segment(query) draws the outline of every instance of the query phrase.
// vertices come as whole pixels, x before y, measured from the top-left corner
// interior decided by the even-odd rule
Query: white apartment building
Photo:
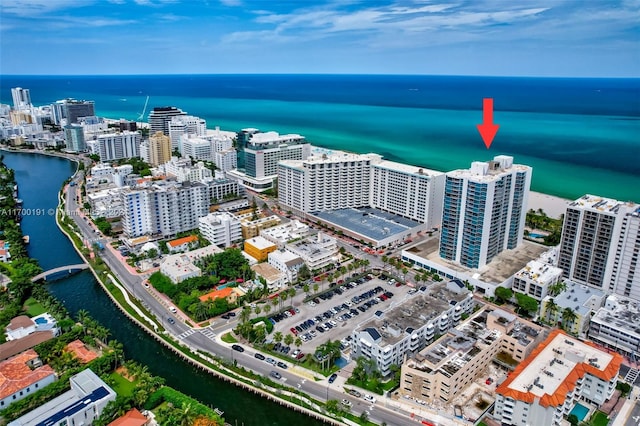
[[[558,264],[564,270],[564,276],[579,283],[640,300],[640,273],[635,273],[640,255],[640,206],[632,203],[624,203],[614,200],[587,194],[570,204],[567,208],[564,221]]]
[[[371,156],[339,152],[331,155],[322,154],[310,156],[304,159],[281,161],[278,166],[278,201],[296,213],[307,213],[356,207],[364,207],[369,205],[371,165]]]
[[[195,161],[203,160],[206,161],[213,161],[213,148],[211,142],[201,137],[197,137],[190,134],[185,134],[180,137],[182,147],[181,154],[184,158],[189,158]]]
[[[182,153],[182,147],[180,141],[182,135],[190,134],[199,137],[204,137],[206,134],[206,120],[199,117],[187,115],[180,115],[176,116],[172,116],[171,120],[168,124],[168,135],[171,141],[171,152],[177,150]]]
[[[298,272],[304,263],[303,259],[291,252],[284,250],[277,250],[268,254],[268,263],[280,271],[285,275],[287,282],[292,283],[296,282],[298,278]]]
[[[166,107],[156,107],[150,112],[148,117],[149,129],[149,134],[154,134],[159,131],[164,133],[165,135],[169,135],[169,125],[175,117],[181,116],[185,116],[188,114],[178,108],[171,106]]]
[[[522,243],[532,169],[528,166],[513,164],[513,157],[501,155],[488,162],[473,162],[470,169],[448,172],[446,176],[440,244],[440,257],[459,263],[470,268],[481,268],[488,263],[503,250],[515,248]]]
[[[219,126],[214,130],[208,130],[205,135],[204,139],[208,140],[211,144],[213,152],[218,152],[228,150],[233,148],[233,141],[228,132],[224,131],[220,131]]]
[[[24,89],[20,87],[16,87],[11,89],[12,98],[13,102],[13,108],[16,110],[28,109],[32,107],[32,104],[30,94],[30,89]]]
[[[123,131],[125,132],[106,134],[97,136],[97,147],[101,162],[105,162],[128,158],[139,157],[139,148],[141,141],[141,134],[137,132]]]
[[[294,134],[280,135],[276,132],[265,132],[248,134],[244,150],[245,173],[236,170],[228,172],[232,176],[241,181],[242,185],[256,191],[261,192],[272,188],[274,180],[278,177],[278,162],[285,160],[301,160],[307,158],[311,153],[311,147],[302,136]]]
[[[338,151],[330,153],[317,153],[303,160],[280,161],[278,172],[278,192],[279,202],[299,213],[309,213],[359,207],[371,207],[425,224],[428,229],[439,225],[442,214],[442,199],[444,191],[444,173],[384,160],[378,154],[355,154]]]
[[[139,150],[139,156],[142,161],[149,164],[151,160],[151,149],[149,140],[145,140],[140,143]]]
[[[285,249],[302,258],[308,267],[310,271],[321,269],[337,261],[338,257],[338,248],[336,240],[319,231],[317,235],[293,242],[285,244]]]
[[[120,188],[107,188],[107,189],[91,192],[86,195],[91,208],[90,214],[92,218],[102,217],[107,218],[113,218],[120,217],[123,213],[121,190]]]
[[[542,300],[540,310],[540,317],[546,320],[551,324],[556,324],[560,323],[567,331],[581,338],[586,338],[590,320],[597,310],[601,308],[605,300],[606,296],[603,291],[581,284],[567,280],[565,280],[566,289],[556,296],[552,298],[549,294]],[[568,311],[572,312],[572,320],[569,320]]]
[[[591,341],[613,350],[627,357],[636,363],[640,358],[640,303],[634,300],[625,298],[616,295],[612,295],[606,298],[605,305],[592,316],[589,324],[588,337]]]
[[[522,361],[544,338],[542,327],[520,320],[514,315],[499,309],[486,308],[448,332],[427,347],[408,359],[402,364],[401,375],[400,392],[418,400],[441,401],[450,404],[452,399],[461,394],[479,375],[483,373],[500,352],[507,354],[517,362]]]
[[[216,151],[214,155],[214,162],[217,168],[223,172],[227,172],[237,168],[237,153],[235,149],[231,148],[223,150]]]
[[[213,245],[228,247],[242,240],[242,234],[240,220],[232,214],[227,212],[215,212],[199,218],[199,228],[201,235]]]
[[[263,229],[260,231],[260,235],[276,244],[278,248],[283,249],[286,243],[291,240],[309,236],[311,230],[309,226],[297,220],[293,220],[285,224]]]
[[[170,161],[164,164],[162,169],[165,174],[176,177],[178,182],[190,181],[195,182],[205,182],[213,179],[213,174],[211,170],[205,167],[203,162],[198,162],[193,166],[190,158],[185,158],[171,157]]]
[[[208,189],[209,199],[212,204],[220,203],[227,197],[233,196],[240,197],[244,194],[244,190],[237,180],[228,179],[221,177],[223,175],[216,172],[214,179],[206,181],[206,184]],[[224,210],[220,206],[218,210]],[[237,200],[240,202],[243,200]],[[245,200],[248,205],[248,201]]]
[[[512,289],[513,291],[528,295],[539,301],[543,300],[547,295],[549,287],[559,282],[562,277],[562,269],[538,260],[532,260],[523,268],[514,275]]]
[[[207,187],[201,183],[185,182],[180,183],[164,181],[157,181],[149,183],[147,187],[127,188],[120,191],[123,210],[122,220],[123,232],[129,238],[145,235],[160,235],[164,237],[173,236],[181,232],[189,231],[198,227],[198,219],[206,215],[209,210],[209,201]]]
[[[474,304],[472,294],[460,281],[451,281],[447,283],[434,284],[430,289],[430,293],[426,295],[421,292],[399,304],[395,304],[380,314],[376,313],[371,318],[360,323],[352,333],[352,351],[351,358],[356,359],[361,356],[375,361],[377,368],[383,376],[388,376],[391,372],[391,365],[401,365],[407,355],[412,355],[423,349],[426,345],[433,341],[436,335],[441,335],[459,323],[463,314],[471,314]]]
[[[565,334],[559,330],[554,330],[544,342],[540,345],[497,387],[494,418],[503,425],[543,425],[558,426],[563,424],[563,417],[568,415],[578,402],[585,401],[598,407],[611,398],[614,392],[622,358],[619,354],[606,352],[587,342],[583,342]]]
[[[370,192],[370,205],[375,208],[408,218],[424,224],[428,230],[439,226],[442,218],[442,201],[444,194],[445,175],[441,172],[395,162],[383,160],[381,156],[372,157]]]

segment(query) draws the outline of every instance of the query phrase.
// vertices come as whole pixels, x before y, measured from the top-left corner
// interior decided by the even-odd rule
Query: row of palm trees
[[[572,330],[574,325],[575,321],[578,317],[574,310],[568,307],[561,309],[559,305],[555,301],[552,297],[546,302],[545,307],[546,313],[545,318],[548,322],[560,322],[562,327],[568,330]],[[560,313],[562,320],[558,321],[558,313]]]

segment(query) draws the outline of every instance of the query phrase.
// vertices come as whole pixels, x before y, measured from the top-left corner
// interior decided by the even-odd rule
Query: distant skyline
[[[0,0],[0,73],[5,75],[186,74],[265,73],[481,75],[492,76],[588,77],[640,77],[640,1],[517,0],[401,1],[355,0],[302,1],[232,0],[185,1],[171,0]]]

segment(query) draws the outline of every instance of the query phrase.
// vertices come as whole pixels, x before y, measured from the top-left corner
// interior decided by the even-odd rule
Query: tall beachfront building
[[[187,115],[179,115],[175,116],[172,116],[168,126],[168,135],[171,140],[171,150],[173,151],[177,150],[181,152],[182,151],[182,147],[180,143],[181,136],[186,134],[200,137],[204,137],[206,134],[206,120],[199,117]]]
[[[441,234],[439,253],[441,258],[453,261],[470,268],[479,269],[488,263],[503,250],[515,248],[522,243],[532,170],[529,166],[513,164],[513,157],[500,155],[487,162],[473,162],[470,169],[452,171],[446,174]]]
[[[165,135],[169,136],[169,123],[172,121],[173,117],[180,116],[185,116],[188,114],[177,107],[171,106],[165,107],[155,107],[150,113],[148,119],[150,134],[154,134],[159,131],[164,133]]]
[[[271,189],[278,174],[278,162],[286,160],[303,160],[311,155],[311,147],[304,137],[296,134],[281,135],[276,132],[256,132],[251,134],[245,143],[244,154],[245,172],[233,171],[228,173],[236,178],[246,187],[259,192]]]
[[[14,110],[19,110],[31,108],[32,104],[30,94],[30,89],[24,89],[20,87],[16,87],[11,89]]]
[[[170,161],[171,157],[171,142],[169,137],[158,131],[149,138],[149,162],[152,166],[156,167]]]
[[[71,124],[64,127],[64,133],[66,146],[67,150],[75,152],[83,152],[87,149],[85,141],[84,132],[84,127],[78,124]]]
[[[615,390],[618,375],[622,361],[622,356],[616,353],[600,349],[594,343],[584,342],[555,329],[535,350],[510,373],[506,380],[497,387],[494,418],[503,425],[543,425],[558,426],[564,423],[563,419],[581,402],[598,407],[611,398]]]
[[[356,154],[337,151],[327,154],[315,154],[304,160],[295,160],[283,161],[279,164],[278,177],[278,192],[279,202],[295,211],[302,213],[311,213],[350,208],[371,207],[426,224],[428,228],[434,227],[440,220],[442,209],[442,197],[444,185],[444,173],[384,160],[378,154]]]
[[[570,204],[566,211],[558,260],[558,266],[562,268],[566,277],[576,282],[635,299],[640,301],[640,270],[636,273],[637,266],[640,256],[640,206],[633,203],[627,203],[587,194]]]

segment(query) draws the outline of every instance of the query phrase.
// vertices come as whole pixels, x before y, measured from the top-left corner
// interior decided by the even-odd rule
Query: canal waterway
[[[223,410],[226,421],[232,425],[261,426],[284,426],[304,424],[314,426],[322,423],[273,403],[202,372],[194,368],[150,337],[131,322],[115,307],[89,271],[85,271],[76,275],[53,282],[47,288],[61,301],[73,316],[83,308],[112,332],[111,337],[123,343],[126,357],[147,365],[153,374],[163,377],[167,384],[195,398],[203,403]],[[21,223],[23,233],[30,236],[29,254],[36,259],[44,270],[64,265],[80,263],[80,259],[71,244],[56,226],[53,211],[57,204],[57,194],[64,180],[71,176],[75,169],[75,164],[67,160],[49,156],[9,152],[1,152],[6,165],[14,170],[19,189],[19,196],[24,202],[25,214]]]

